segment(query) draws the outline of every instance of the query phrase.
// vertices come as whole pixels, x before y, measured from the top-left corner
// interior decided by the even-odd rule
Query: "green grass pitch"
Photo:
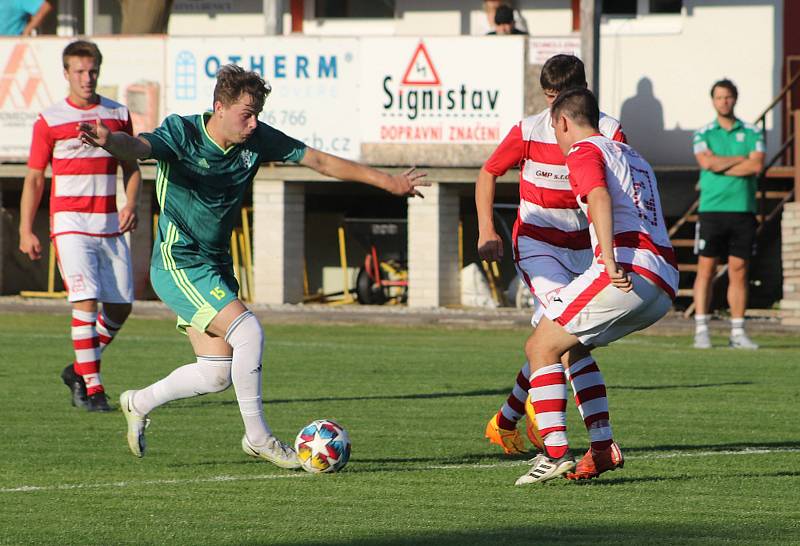
[[[626,456],[626,467],[584,484],[559,480],[538,486],[514,487],[514,480],[527,469],[524,458],[508,459],[483,439],[483,427],[502,402],[521,363],[525,329],[491,330],[415,327],[267,325],[264,390],[266,417],[279,436],[290,441],[303,425],[316,418],[335,418],[348,429],[354,446],[348,468],[333,476],[282,470],[244,455],[238,445],[243,431],[233,392],[175,402],[152,413],[147,456],[139,461],[127,452],[122,414],[89,414],[72,408],[58,374],[70,357],[67,316],[5,315],[0,318],[0,453],[0,544],[610,544],[800,544],[800,338],[756,336],[764,349],[753,353],[720,348],[703,352],[689,349],[689,337],[633,336],[595,353],[607,381],[615,435]],[[113,401],[125,389],[142,387],[192,359],[190,346],[169,321],[132,319],[103,357],[104,379]],[[571,444],[579,457],[587,447],[587,437],[570,401],[569,421]]]

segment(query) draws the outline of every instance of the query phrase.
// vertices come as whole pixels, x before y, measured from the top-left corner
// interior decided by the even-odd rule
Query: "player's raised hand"
[[[40,241],[36,235],[32,233],[22,234],[21,233],[20,238],[19,250],[27,255],[32,260],[39,260],[42,256]]]
[[[488,261],[501,261],[503,257],[503,240],[494,230],[490,233],[480,233],[478,241],[478,252],[480,259]]]
[[[98,118],[97,118],[94,123],[82,122],[78,124],[79,138],[83,144],[95,147],[105,147],[108,142],[108,139],[111,133],[110,129]]]
[[[122,234],[128,231],[134,231],[138,224],[138,216],[135,206],[126,206],[121,209],[118,214],[119,222],[119,229]]]
[[[416,188],[420,186],[429,186],[432,184],[424,179],[428,173],[418,172],[412,167],[401,174],[391,176],[391,186],[389,190],[393,195],[416,197],[414,196],[425,197]]]

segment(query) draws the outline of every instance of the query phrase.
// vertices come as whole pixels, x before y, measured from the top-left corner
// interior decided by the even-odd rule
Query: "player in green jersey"
[[[128,446],[136,457],[144,456],[147,415],[155,408],[173,400],[224,390],[233,384],[245,428],[241,446],[246,453],[285,468],[300,467],[293,449],[275,437],[264,419],[261,392],[261,360],[264,337],[260,323],[238,298],[238,286],[233,274],[229,240],[247,188],[262,162],[289,160],[335,178],[365,183],[401,196],[421,196],[416,187],[427,185],[423,174],[410,169],[397,176],[311,148],[257,120],[271,89],[259,75],[230,64],[220,69],[214,89],[214,111],[194,116],[168,116],[157,130],[134,137],[121,132],[111,132],[99,121],[80,124],[80,138],[85,144],[102,147],[119,159],[158,159],[157,197],[161,210],[151,264],[151,281],[157,294],[178,316],[178,326],[187,333],[196,355],[196,362],[175,369],[170,375],[143,389],[122,392],[120,403],[128,424]]]

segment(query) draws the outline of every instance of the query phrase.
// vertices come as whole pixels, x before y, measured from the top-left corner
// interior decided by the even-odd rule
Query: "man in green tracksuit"
[[[270,89],[258,74],[228,64],[218,72],[212,112],[191,116],[170,115],[157,130],[134,137],[121,132],[111,132],[100,121],[80,124],[82,142],[102,147],[120,159],[157,159],[158,165],[156,192],[161,211],[151,264],[151,281],[158,296],[178,315],[178,326],[189,336],[197,361],[177,368],[170,375],[143,389],[124,391],[119,401],[128,425],[128,445],[134,456],[144,456],[147,416],[154,408],[176,399],[225,390],[233,383],[245,428],[241,446],[246,453],[285,468],[300,467],[293,449],[275,437],[263,417],[261,389],[261,358],[264,338],[260,323],[237,297],[239,287],[233,273],[229,242],[246,191],[261,163],[274,161],[295,162],[327,175],[376,186],[399,196],[419,196],[416,186],[425,185],[424,174],[409,170],[396,176],[316,150],[257,120]]]
[[[711,347],[708,329],[708,314],[711,284],[719,260],[727,255],[729,283],[728,299],[731,315],[731,333],[728,346],[741,349],[758,349],[757,345],[745,333],[744,320],[748,291],[748,264],[754,248],[757,223],[755,218],[757,177],[763,167],[765,151],[763,134],[754,126],[735,117],[734,108],[739,94],[731,80],[720,80],[711,87],[711,99],[718,116],[715,120],[695,133],[693,143],[694,153],[701,170],[699,216],[696,244],[698,267],[694,288],[696,330],[694,346],[703,350]]]

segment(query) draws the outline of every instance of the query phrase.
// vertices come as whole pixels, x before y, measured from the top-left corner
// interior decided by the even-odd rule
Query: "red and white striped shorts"
[[[629,273],[633,286],[631,291],[625,292],[613,286],[602,264],[594,263],[591,267],[550,298],[544,315],[560,325],[568,332],[576,336],[583,345],[604,346],[631,333],[648,327],[664,316],[672,306],[672,300],[664,291],[649,280],[633,272]]]

